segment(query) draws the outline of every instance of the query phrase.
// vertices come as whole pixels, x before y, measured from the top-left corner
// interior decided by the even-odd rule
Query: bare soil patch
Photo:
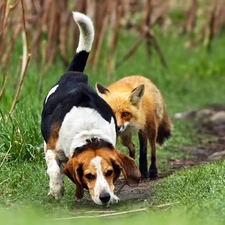
[[[144,201],[150,202],[152,193],[150,191],[151,186],[152,186],[162,178],[163,178],[182,168],[186,168],[205,163],[216,161],[221,159],[225,159],[225,105],[214,105],[199,111],[191,111],[182,113],[178,113],[173,116],[177,119],[191,120],[195,122],[199,132],[203,134],[208,134],[203,136],[205,138],[201,138],[196,146],[184,146],[183,151],[192,157],[188,159],[184,159],[168,160],[169,170],[160,174],[158,179],[154,180],[145,180],[140,183],[137,187],[130,187],[126,185],[124,179],[118,179],[115,184],[116,188],[115,193],[119,196],[121,200]]]

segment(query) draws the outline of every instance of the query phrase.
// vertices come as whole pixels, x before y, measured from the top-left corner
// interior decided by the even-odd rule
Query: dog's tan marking
[[[50,135],[47,145],[47,149],[55,150],[56,149],[56,145],[59,135],[59,131],[61,127],[61,122],[55,122],[57,123],[52,124],[50,130]]]

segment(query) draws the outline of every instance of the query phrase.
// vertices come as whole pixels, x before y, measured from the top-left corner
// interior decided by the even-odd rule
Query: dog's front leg
[[[64,174],[62,170],[58,164],[56,159],[56,155],[54,150],[50,150],[48,149],[45,156],[47,165],[47,173],[49,176],[50,180],[49,184],[50,188],[50,190],[48,194],[49,195],[53,196],[56,199],[61,199],[64,193]]]

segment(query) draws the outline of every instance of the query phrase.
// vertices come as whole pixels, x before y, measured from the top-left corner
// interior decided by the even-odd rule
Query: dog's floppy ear
[[[100,95],[101,96],[103,94],[107,94],[111,92],[109,90],[98,83],[96,85],[96,90],[99,96]]]
[[[140,171],[139,170],[135,163],[135,161],[130,157],[124,154],[117,150],[115,150],[116,152],[117,157],[113,159],[113,163],[119,167],[123,174],[125,178],[128,185],[131,186],[137,186],[140,181],[141,177]]]
[[[70,159],[67,163],[64,169],[65,176],[66,174],[76,185],[76,196],[78,199],[82,198],[84,193],[84,189],[80,179],[80,176],[79,171],[80,167],[75,161],[74,157]]]

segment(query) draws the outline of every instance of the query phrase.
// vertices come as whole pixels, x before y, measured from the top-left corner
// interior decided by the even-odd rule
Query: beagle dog
[[[41,130],[44,140],[44,145],[45,157],[47,165],[47,173],[50,179],[50,189],[49,194],[56,199],[60,199],[64,193],[64,174],[68,176],[76,185],[76,198],[83,198],[84,188],[88,190],[93,200],[96,204],[109,204],[113,202],[118,202],[119,198],[114,193],[114,182],[122,172],[128,185],[135,186],[139,183],[141,175],[133,159],[117,150],[115,147],[117,135],[117,126],[115,117],[111,108],[96,92],[88,83],[88,77],[83,73],[94,38],[94,30],[92,22],[86,15],[74,11],[73,16],[79,28],[80,34],[78,46],[74,57],[69,66],[68,70],[52,88],[48,93],[45,99],[42,114]]]

